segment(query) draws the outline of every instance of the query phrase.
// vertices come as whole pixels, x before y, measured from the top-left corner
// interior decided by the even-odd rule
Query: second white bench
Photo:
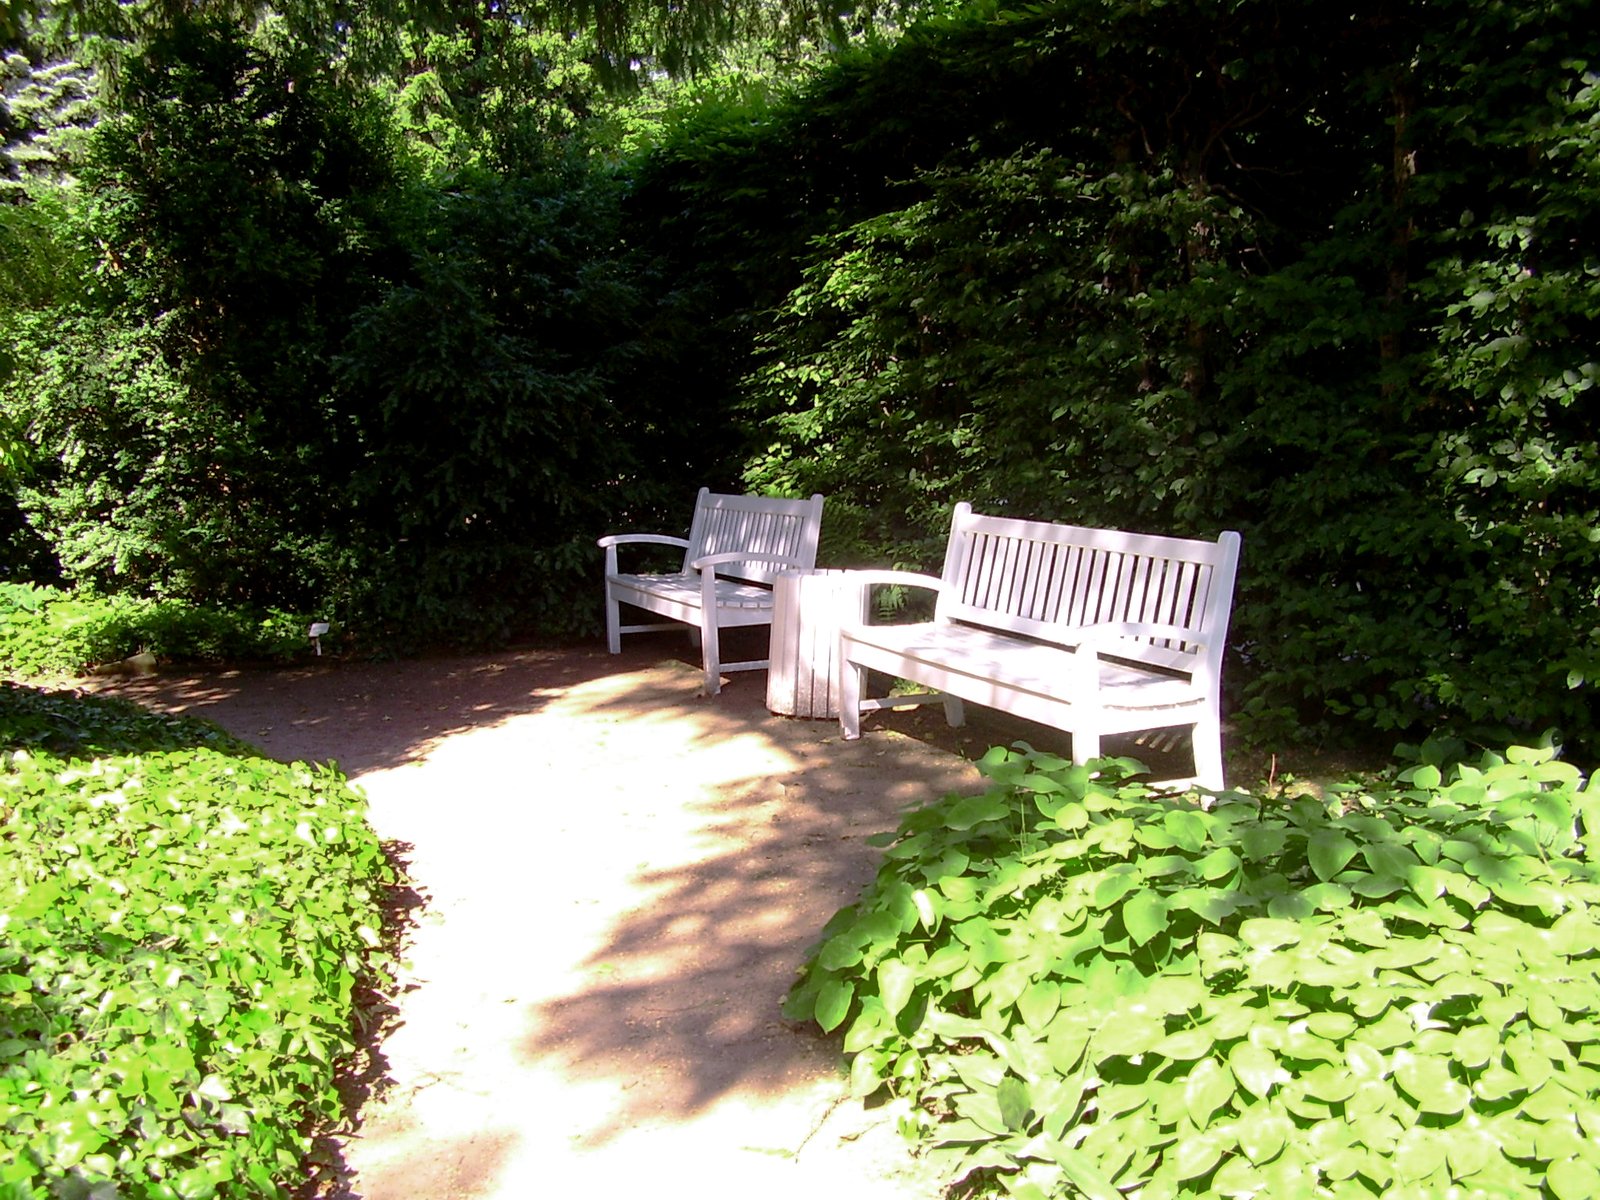
[[[860,587],[894,583],[929,588],[937,594],[933,621],[897,625],[871,624],[854,616],[865,610],[857,598],[844,602],[845,623],[840,636],[840,723],[845,739],[858,738],[862,711],[942,700],[951,725],[963,723],[963,699],[1070,732],[1075,763],[1098,756],[1103,735],[1177,727],[1191,730],[1196,782],[1219,791],[1224,785],[1220,716],[1221,665],[1241,547],[1239,534],[1225,531],[1214,543],[975,514],[965,502],[955,507],[942,577],[895,571],[866,571],[853,574]],[[863,696],[868,669],[937,690],[912,696],[869,699]]]
[[[721,672],[767,668],[768,660],[721,663],[718,631],[723,628],[768,625],[774,620],[772,584],[778,572],[786,568],[809,570],[815,566],[823,502],[820,493],[804,500],[715,493],[700,488],[688,538],[657,534],[610,535],[598,541],[605,553],[604,574],[608,650],[620,654],[622,634],[667,629],[682,621],[699,634],[707,695],[719,693]],[[681,569],[666,573],[625,573],[619,568],[618,546],[637,544],[665,545],[684,549]],[[670,619],[667,623],[621,624],[621,607],[624,603]]]

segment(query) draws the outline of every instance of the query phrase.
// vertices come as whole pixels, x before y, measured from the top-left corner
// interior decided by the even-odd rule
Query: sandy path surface
[[[785,990],[822,924],[870,878],[878,858],[864,838],[895,826],[904,810],[978,781],[973,768],[947,750],[881,725],[855,744],[840,741],[835,723],[776,718],[765,711],[764,673],[737,675],[719,698],[700,697],[698,668],[657,646],[623,654],[531,651],[391,664],[353,664],[97,682],[98,689],[215,720],[280,759],[336,760],[369,795],[375,828],[405,862],[416,892],[394,1020],[378,1042],[350,1132],[336,1140],[321,1194],[379,1200],[629,1196],[660,1190],[711,1198],[936,1197],[940,1188],[904,1150],[889,1114],[847,1099],[837,1043],[784,1025],[778,1011]]]

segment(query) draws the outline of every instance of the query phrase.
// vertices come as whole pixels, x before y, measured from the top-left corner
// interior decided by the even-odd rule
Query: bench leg
[[[946,694],[942,701],[948,727],[956,728],[963,727],[965,722],[964,702],[957,697]]]
[[[614,655],[621,653],[620,612],[620,603],[614,596],[608,583],[606,590],[606,624],[608,652]]]
[[[1214,791],[1221,791],[1225,789],[1223,759],[1221,745],[1220,717],[1215,712],[1208,715],[1195,723],[1192,732],[1192,747],[1197,779],[1201,786]]]
[[[705,695],[714,696],[720,694],[720,675],[721,671],[718,629],[714,617],[701,628],[699,639],[701,643],[705,676]]]
[[[1099,757],[1101,753],[1100,737],[1098,732],[1071,730],[1073,761],[1075,765],[1082,765],[1095,758]]]
[[[846,740],[856,740],[861,736],[860,725],[861,698],[865,685],[866,669],[855,665],[841,658],[839,666],[839,718],[842,737]]]

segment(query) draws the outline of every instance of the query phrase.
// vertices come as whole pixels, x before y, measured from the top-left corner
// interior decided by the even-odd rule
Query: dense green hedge
[[[175,20],[135,53],[50,220],[0,222],[71,272],[3,272],[19,304],[0,314],[0,459],[31,527],[0,567],[37,572],[42,537],[72,581],[115,594],[317,612],[369,649],[597,631],[595,536],[625,528],[679,529],[701,483],[828,495],[823,561],[934,565],[951,504],[1159,532],[1245,534],[1227,683],[1236,727],[1263,740],[1455,726],[1494,745],[1554,728],[1586,758],[1600,733],[1600,452],[1593,412],[1600,340],[1600,93],[1588,0],[1411,0],[1381,8],[1300,0],[1058,0],[1020,7],[984,0],[833,61],[790,94],[723,91],[630,136],[644,151],[624,159],[583,136],[584,83],[534,101],[550,59],[512,32],[433,44],[400,90],[365,90],[313,48],[236,29],[216,14]]]
[[[311,1130],[339,1115],[334,1064],[352,1048],[357,986],[383,969],[380,898],[393,873],[365,818],[365,801],[334,768],[271,763],[209,726],[147,714],[133,706],[0,686],[0,1077],[0,1194],[11,1200],[110,1193],[134,1200],[201,1200],[205,1197],[281,1197],[303,1177]]]
[[[1337,789],[1328,800],[1228,792],[1205,811],[1190,797],[1152,796],[1117,759],[1077,768],[1051,755],[990,751],[986,794],[951,797],[913,813],[890,838],[876,882],[830,922],[785,1007],[788,1016],[842,1032],[859,1093],[885,1089],[902,1099],[902,1128],[954,1177],[1017,1197],[1219,1196],[1438,1197],[1455,1194],[1583,1200],[1600,1190],[1600,959],[1599,788],[1546,749],[1517,748],[1467,764],[1417,763],[1384,786]]]
[[[976,5],[832,67],[793,101],[742,113],[713,108],[664,141],[638,192],[683,264],[735,303],[717,336],[748,348],[747,412],[768,431],[747,470],[751,484],[829,495],[824,551],[834,563],[895,560],[935,568],[951,503],[1090,524],[1201,535],[1239,528],[1245,550],[1229,671],[1234,715],[1260,737],[1316,736],[1350,720],[1377,731],[1455,725],[1494,741],[1559,726],[1572,744],[1596,744],[1595,682],[1600,671],[1600,451],[1593,418],[1599,329],[1600,76],[1575,48],[1593,39],[1589,4],[1414,1],[1391,9],[1261,0],[1148,4],[1060,0],[1041,6]]]

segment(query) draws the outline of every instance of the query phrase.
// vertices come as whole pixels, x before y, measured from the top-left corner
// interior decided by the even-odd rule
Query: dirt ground
[[[778,1007],[821,925],[871,878],[878,856],[864,839],[895,826],[903,812],[947,791],[978,787],[978,774],[960,755],[1025,736],[1042,745],[1065,737],[978,714],[969,730],[945,729],[939,708],[873,716],[860,742],[842,742],[835,722],[779,718],[766,711],[764,672],[736,674],[717,698],[703,697],[696,658],[681,636],[634,637],[621,657],[594,650],[534,650],[378,664],[311,660],[295,668],[94,679],[87,687],[212,720],[282,760],[335,760],[370,798],[373,824],[410,875],[399,902],[408,923],[399,985],[351,1088],[350,1126],[328,1140],[314,1194],[338,1200],[507,1200],[580,1194],[605,1200],[661,1189],[714,1199],[937,1197],[941,1186],[897,1137],[894,1111],[848,1100],[838,1042],[783,1023]]]

